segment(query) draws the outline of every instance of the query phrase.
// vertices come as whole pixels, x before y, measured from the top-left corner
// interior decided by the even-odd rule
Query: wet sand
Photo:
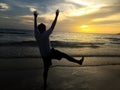
[[[53,61],[53,65],[50,69],[49,71],[48,84],[48,89],[46,90],[120,90],[120,85],[119,87],[120,81],[120,65],[115,65],[117,64],[111,65],[104,64],[98,65],[94,64],[89,64],[89,61],[94,62],[97,60],[95,59],[99,59],[101,58],[88,57],[87,57],[85,62],[84,62],[82,66],[78,66],[77,64],[73,64],[70,62],[65,61],[63,60],[59,62],[57,61]],[[42,74],[43,70],[42,61],[38,58],[1,58],[0,61],[0,90],[43,90],[43,83]],[[103,58],[102,56],[101,60],[108,59],[109,58]],[[119,56],[116,61],[117,62],[119,63]],[[115,59],[116,58],[111,58],[111,60]],[[66,64],[67,62],[67,66]]]

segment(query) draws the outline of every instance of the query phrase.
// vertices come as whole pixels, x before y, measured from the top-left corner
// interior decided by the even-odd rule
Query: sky
[[[47,27],[47,29],[51,26],[53,19],[54,21],[55,13],[55,12],[58,8],[60,11],[60,15],[59,13],[58,21],[55,28],[56,31],[78,32],[89,33],[120,33],[120,0],[0,0],[0,28],[5,28],[24,29],[28,29],[33,30],[33,11],[36,10],[37,10],[39,14],[38,19],[38,24],[41,23],[45,23]]]

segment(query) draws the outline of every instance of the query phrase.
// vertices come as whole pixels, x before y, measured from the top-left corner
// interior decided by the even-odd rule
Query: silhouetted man
[[[47,84],[47,77],[49,68],[52,64],[52,61],[50,60],[55,59],[61,60],[61,58],[65,58],[70,61],[76,63],[80,64],[81,65],[82,65],[84,58],[83,56],[81,60],[77,60],[64,53],[57,50],[51,47],[51,46],[50,42],[49,37],[54,29],[54,28],[56,24],[59,13],[59,10],[56,10],[56,15],[54,20],[51,26],[47,31],[46,29],[46,25],[42,23],[37,26],[37,18],[38,14],[37,11],[34,11],[34,32],[37,43],[39,47],[40,52],[43,60],[44,66],[43,79],[44,77],[44,90],[46,90]]]

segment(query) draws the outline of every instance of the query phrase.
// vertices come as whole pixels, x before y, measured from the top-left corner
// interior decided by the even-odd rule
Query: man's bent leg
[[[65,53],[59,51],[54,49],[52,49],[52,52],[53,58],[61,60],[59,59],[64,58],[65,58],[70,61],[76,63],[80,64],[81,66],[84,60],[84,58],[83,56],[81,60],[77,60],[70,56]]]

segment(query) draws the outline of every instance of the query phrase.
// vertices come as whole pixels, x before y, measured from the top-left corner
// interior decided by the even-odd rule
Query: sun
[[[79,27],[83,29],[88,28],[88,25],[82,25]]]
[[[88,25],[81,25],[80,28],[81,32],[87,33],[91,33],[91,31]]]

